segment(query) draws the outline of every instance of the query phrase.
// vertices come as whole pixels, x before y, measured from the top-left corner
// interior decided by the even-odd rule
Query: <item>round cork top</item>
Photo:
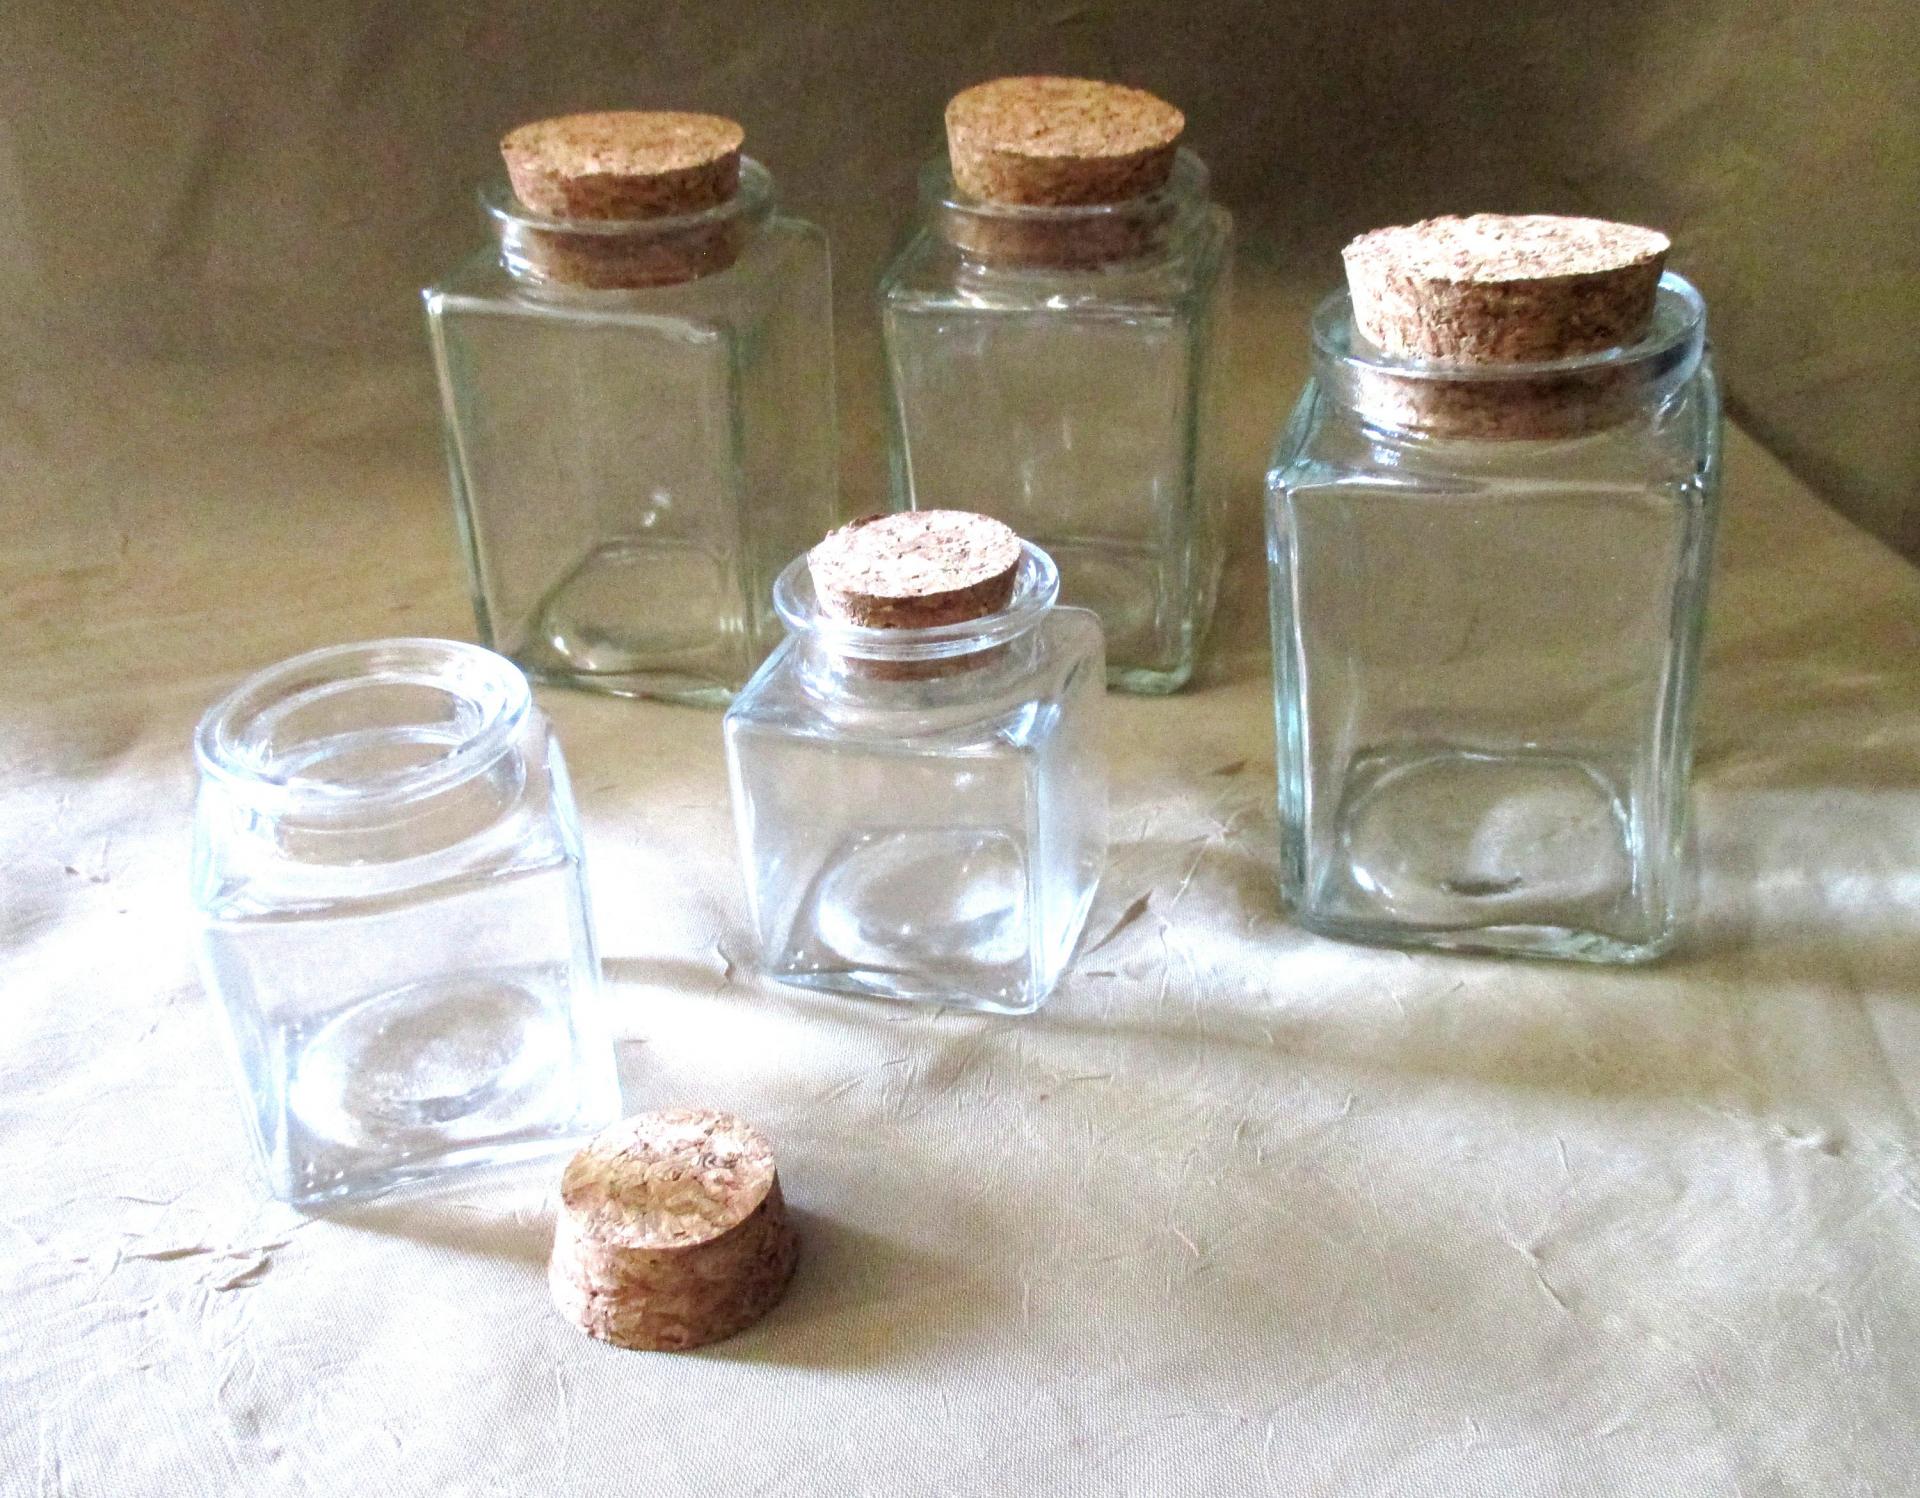
[[[584,1237],[603,1246],[650,1250],[684,1248],[716,1240],[748,1218],[765,1201],[777,1181],[773,1152],[765,1137],[737,1116],[704,1109],[669,1109],[643,1114],[606,1129],[573,1157],[562,1175],[560,1203]]]
[[[1001,521],[967,511],[928,510],[864,517],[831,533],[809,552],[808,565],[821,610],[831,617],[873,628],[924,628],[981,618],[1005,608],[1012,597],[1023,550],[1019,536]]]
[[[1657,230],[1596,219],[1547,215],[1448,216],[1372,231],[1355,239],[1342,251],[1356,324],[1369,341],[1389,354],[1472,363],[1540,362],[1585,355],[1637,341],[1648,330],[1670,240]]]
[[[964,90],[949,102],[945,115],[951,166],[956,185],[966,194],[991,202],[1045,206],[1068,206],[1120,202],[1154,190],[1166,182],[1186,120],[1178,109],[1146,91],[1110,83],[1074,78],[1035,76],[996,79]]]
[[[555,218],[615,221],[644,219],[701,212],[725,202],[737,192],[744,131],[739,124],[723,117],[696,113],[619,111],[576,114],[533,122],[509,132],[500,147],[515,194],[526,208]]]

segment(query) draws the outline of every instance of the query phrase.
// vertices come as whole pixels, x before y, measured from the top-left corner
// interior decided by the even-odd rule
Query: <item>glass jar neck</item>
[[[1042,206],[993,203],[967,196],[954,185],[948,159],[942,155],[922,169],[920,189],[923,215],[931,231],[957,250],[964,265],[984,271],[1088,270],[1137,265],[1174,255],[1204,224],[1208,202],[1208,170],[1197,156],[1183,148],[1178,152],[1168,181],[1152,192],[1122,202],[1065,206]]]
[[[1030,543],[1024,543],[1013,592],[1007,607],[978,619],[924,628],[871,628],[832,618],[820,611],[805,554],[786,566],[775,583],[774,602],[794,647],[796,667],[805,687],[822,696],[849,696],[915,705],[934,699],[947,701],[985,691],[1008,670],[1017,670],[1036,650],[1038,626],[1056,605],[1059,589],[1058,571],[1048,554]]]
[[[500,246],[501,263],[515,280],[546,295],[635,290],[679,284],[723,271],[732,266],[773,213],[775,199],[771,175],[756,160],[741,158],[739,188],[729,200],[697,213],[638,220],[555,219],[522,206],[503,177],[481,190],[481,203]]]
[[[1635,343],[1563,360],[1534,363],[1466,365],[1400,358],[1375,349],[1355,328],[1346,291],[1325,298],[1312,321],[1315,376],[1326,396],[1370,426],[1423,436],[1490,441],[1558,440],[1604,430],[1662,409],[1698,370],[1706,348],[1704,303],[1695,287],[1671,271],[1662,277],[1649,332]]]
[[[203,717],[195,739],[204,793],[221,799],[236,822],[276,845],[282,856],[315,863],[380,863],[446,849],[484,832],[518,802],[526,782],[525,733],[535,715],[526,678],[507,660],[477,646],[436,639],[398,639],[334,647],[291,659],[250,678]]]

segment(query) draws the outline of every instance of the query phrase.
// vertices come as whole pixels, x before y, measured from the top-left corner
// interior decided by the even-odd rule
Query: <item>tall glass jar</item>
[[[540,680],[623,694],[713,705],[725,703],[780,637],[766,600],[777,571],[835,519],[836,479],[828,249],[820,229],[776,211],[772,179],[756,161],[739,158],[734,188],[713,205],[646,218],[569,218],[531,208],[503,181],[481,196],[497,243],[423,293],[442,392],[453,489],[481,638]]]
[[[1299,921],[1311,930],[1352,939],[1605,961],[1650,959],[1672,943],[1686,892],[1688,783],[1694,698],[1717,504],[1721,420],[1700,295],[1670,273],[1659,280],[1648,331],[1627,343],[1556,360],[1469,366],[1387,355],[1357,334],[1349,294],[1330,296],[1312,321],[1314,372],[1273,458],[1268,503],[1284,884]]]
[[[1079,938],[1103,866],[1106,847],[1106,784],[1097,726],[1104,665],[1098,623],[1083,610],[1056,607],[1059,577],[1046,553],[1027,543],[1006,605],[985,616],[925,627],[867,627],[832,617],[821,608],[805,557],[788,566],[776,586],[776,605],[790,635],[727,712],[725,737],[748,903],[765,970],[778,980],[805,987],[1001,1012],[1033,1011],[1055,987]]]
[[[1221,566],[1224,489],[1209,431],[1215,344],[1229,285],[1231,220],[1208,196],[1208,172],[1195,154],[1167,147],[1167,169],[1157,184],[1113,201],[1000,202],[957,184],[952,160],[938,159],[923,172],[919,229],[886,273],[879,292],[890,386],[892,497],[897,508],[978,510],[997,517],[1045,549],[1060,568],[1063,599],[1097,614],[1105,633],[1110,684],[1134,692],[1171,692],[1189,681],[1213,608]],[[1003,84],[1072,83],[1076,80],[1001,80]]]
[[[205,714],[195,740],[201,782],[195,817],[193,885],[205,982],[224,1005],[253,1140],[274,1194],[301,1205],[376,1189],[452,1168],[545,1153],[618,1117],[619,1095],[611,1044],[603,1025],[577,822],[560,750],[521,673],[502,657],[474,646],[425,638],[330,647],[258,673]]]

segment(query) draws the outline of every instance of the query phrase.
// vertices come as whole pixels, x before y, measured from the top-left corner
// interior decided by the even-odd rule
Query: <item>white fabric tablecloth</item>
[[[1257,522],[1250,492],[1209,679],[1180,698],[1112,702],[1115,850],[1076,971],[1037,1017],[983,1018],[788,993],[755,977],[733,857],[717,714],[547,692],[579,789],[628,1105],[694,1102],[736,1109],[771,1133],[805,1238],[792,1295],[760,1328],[697,1355],[627,1354],[587,1341],[552,1313],[542,1277],[558,1161],[306,1218],[262,1200],[187,935],[185,879],[191,723],[242,672],[329,640],[470,630],[421,370],[97,370],[80,386],[20,373],[0,449],[0,1492],[7,1494],[862,1494],[1899,1495],[1920,1492],[1920,1173],[1915,1156],[1920,1034],[1920,575],[1836,518],[1747,440],[1733,435],[1697,775],[1702,916],[1690,946],[1657,969],[1613,971],[1365,950],[1302,936],[1277,908],[1271,719]],[[1300,370],[1270,372],[1236,436],[1249,476]]]

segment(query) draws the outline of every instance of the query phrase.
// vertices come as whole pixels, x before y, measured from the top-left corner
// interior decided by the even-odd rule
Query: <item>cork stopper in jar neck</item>
[[[1629,368],[1586,364],[1641,342],[1651,329],[1669,241],[1659,231],[1595,219],[1541,215],[1480,215],[1440,218],[1363,233],[1343,250],[1354,332],[1383,357],[1365,390],[1397,423],[1463,436],[1532,437],[1566,435],[1610,424],[1635,403],[1636,378]],[[1394,361],[1407,364],[1406,378],[1394,380]]]
[[[867,516],[834,531],[809,552],[808,563],[820,609],[828,616],[869,629],[927,628],[975,620],[1005,608],[1011,599],[1022,550],[1020,538],[1002,522],[972,512],[934,510]]]
[[[725,268],[737,258],[748,228],[737,208],[742,189],[744,132],[736,122],[719,116],[683,112],[607,111],[538,120],[509,132],[500,145],[511,189],[511,201],[493,208],[515,269],[550,283],[600,289],[636,288],[681,282]]]
[[[775,587],[775,605],[789,629],[809,643],[808,657],[836,675],[883,681],[925,681],[976,669],[998,659],[1050,609],[1058,596],[1058,574],[1050,559],[999,521],[972,512],[932,510],[865,517],[835,531],[787,569]]]
[[[1045,76],[999,78],[964,90],[949,102],[945,118],[953,198],[947,231],[964,252],[980,262],[1039,267],[1090,267],[1139,258],[1164,240],[1170,214],[1162,202],[1173,183],[1185,118],[1178,109],[1146,91],[1096,80]]]

